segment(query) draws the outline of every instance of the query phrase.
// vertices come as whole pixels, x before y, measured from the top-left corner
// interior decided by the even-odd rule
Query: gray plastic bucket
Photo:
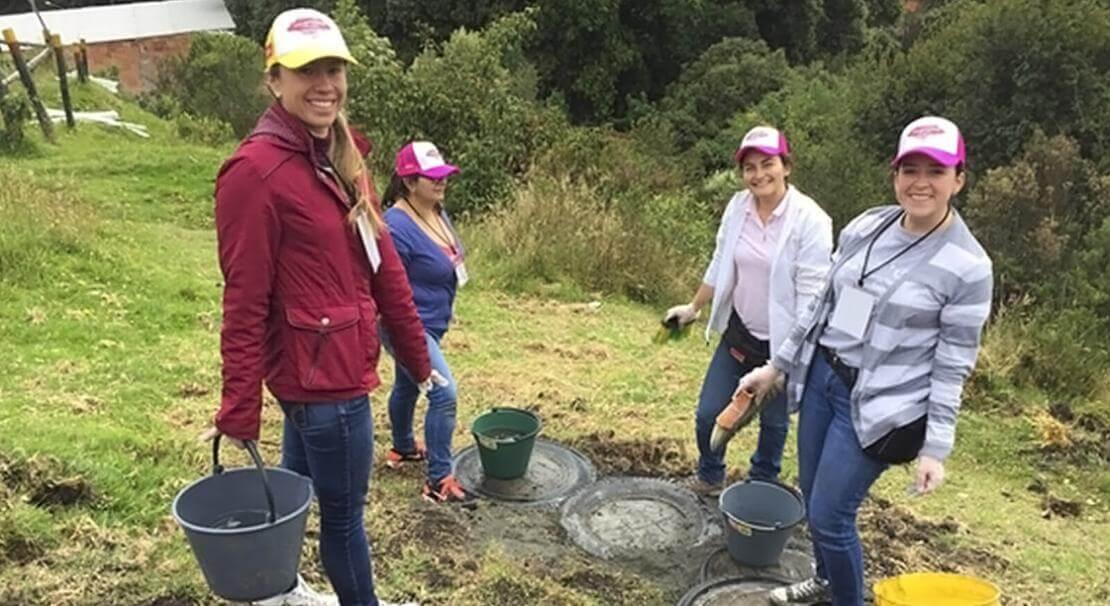
[[[288,470],[264,466],[253,442],[245,443],[256,466],[224,470],[218,459],[219,436],[213,442],[213,474],[189,484],[174,498],[171,512],[183,530],[211,591],[225,600],[243,602],[265,599],[289,590],[296,582],[308,511],[313,492],[310,479]]]
[[[725,518],[727,548],[730,555],[737,563],[749,566],[772,566],[777,564],[793,528],[805,518],[805,508],[801,496],[795,491],[776,483],[757,480],[746,480],[727,487],[719,497],[719,507]]]

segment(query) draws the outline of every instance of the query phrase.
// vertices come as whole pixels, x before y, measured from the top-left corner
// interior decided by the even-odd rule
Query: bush
[[[730,118],[738,112],[746,110],[768,94],[781,88],[788,79],[790,69],[783,51],[771,51],[764,42],[739,38],[727,38],[709,48],[685,69],[660,103],[660,113],[673,127],[676,142],[681,150],[696,148],[695,154],[700,165],[707,170],[728,164],[730,154],[722,155],[714,137],[727,127]],[[728,145],[735,147],[735,141],[729,141]]]
[[[143,103],[155,113],[167,117],[178,109],[197,117],[210,118],[226,122],[237,136],[244,136],[250,132],[269,103],[263,84],[263,50],[251,40],[235,35],[220,33],[197,33],[192,39],[188,55],[182,59],[169,60],[163,63],[156,92]],[[173,100],[159,99],[162,95],[168,96]]]
[[[24,128],[27,121],[31,119],[31,112],[29,103],[24,94],[16,94],[13,90],[0,99],[0,116],[3,122],[3,130],[0,130],[0,153],[14,153],[25,149],[28,143],[25,137]]]
[[[1027,294],[1050,301],[1063,301],[1071,298],[1060,281],[1046,280],[1046,276],[1062,275],[1074,266],[1089,233],[1100,227],[1110,211],[1106,198],[1110,193],[1110,176],[1098,176],[1092,163],[1081,158],[1077,142],[1064,136],[1048,137],[1038,131],[1027,143],[1022,157],[1013,164],[992,170],[977,184],[969,198],[966,213],[970,225],[995,260],[996,299],[1003,300]]]
[[[229,124],[216,118],[208,117],[198,117],[183,111],[174,118],[174,122],[178,136],[185,140],[204,145],[217,146],[235,140],[235,134]]]
[[[971,164],[985,169],[1010,164],[1038,128],[1051,136],[1064,133],[1077,141],[1084,157],[1105,159],[1110,153],[1110,83],[1102,66],[1110,64],[1110,6],[1099,0],[1048,2],[1040,0],[996,0],[989,2],[963,1],[927,36],[890,64],[873,66],[867,86],[871,93],[857,112],[859,130],[866,135],[865,146],[885,145],[904,124],[925,113],[942,114],[960,125],[967,140]]]
[[[502,287],[520,287],[524,279],[533,278],[549,283],[571,283],[587,291],[599,291],[626,296],[640,301],[670,301],[686,299],[696,286],[702,269],[697,262],[678,253],[667,238],[653,233],[642,218],[606,204],[596,188],[567,179],[534,178],[516,192],[512,203],[488,216],[470,231],[470,248],[495,283]]]
[[[12,168],[0,166],[0,182],[5,184],[0,190],[0,283],[32,285],[43,279],[61,256],[78,254],[87,250],[88,240],[95,228],[95,217],[85,205],[60,188],[46,188],[41,183],[41,176],[18,171]]]

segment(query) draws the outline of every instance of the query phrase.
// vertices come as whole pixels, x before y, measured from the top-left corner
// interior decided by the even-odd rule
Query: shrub
[[[516,192],[511,204],[489,215],[471,230],[470,248],[500,287],[520,287],[523,278],[534,278],[551,283],[570,282],[588,291],[602,291],[644,301],[673,301],[689,297],[702,268],[693,260],[677,253],[669,240],[652,232],[641,217],[606,204],[597,189],[579,180],[534,178]]]
[[[1046,280],[1046,276],[1061,275],[1074,266],[1088,233],[1099,227],[1110,212],[1110,204],[1104,200],[1110,192],[1110,177],[1098,175],[1091,163],[1081,158],[1077,142],[1064,136],[1048,137],[1038,131],[1027,143],[1022,157],[1011,165],[991,170],[976,186],[969,198],[966,213],[970,225],[994,259],[998,298],[1002,300],[1024,294],[1032,294],[1044,299],[1059,301],[1070,298],[1063,282]]]
[[[0,116],[3,122],[3,130],[0,130],[0,153],[13,153],[25,149],[28,144],[24,132],[25,123],[32,117],[29,104],[24,94],[17,94],[12,91],[0,99]]]
[[[213,117],[199,117],[183,111],[175,117],[174,122],[177,133],[182,139],[204,145],[217,146],[235,140],[235,134],[228,123]]]
[[[731,117],[755,104],[767,94],[781,88],[788,79],[790,68],[782,51],[771,51],[764,42],[739,38],[727,38],[710,47],[684,70],[679,78],[668,90],[667,96],[660,102],[660,113],[673,126],[675,139],[680,149],[698,148],[696,155],[701,166],[718,168],[729,161],[727,157],[722,160],[716,141],[708,141],[726,128]]]
[[[258,118],[269,102],[263,86],[263,50],[250,39],[223,33],[199,33],[193,36],[188,55],[182,59],[163,62],[155,97],[145,102],[154,111],[170,112],[176,110],[172,101],[156,100],[158,94],[171,96],[180,106],[180,110],[198,117],[211,118],[226,122],[238,136],[244,136],[252,130]]]

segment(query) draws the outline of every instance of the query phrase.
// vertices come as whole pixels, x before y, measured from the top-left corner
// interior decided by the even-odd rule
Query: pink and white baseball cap
[[[957,126],[952,122],[944,118],[933,116],[926,116],[915,120],[905,127],[900,138],[896,156],[891,165],[896,165],[908,155],[918,153],[926,155],[947,167],[958,166],[966,161],[966,153],[964,140]]]
[[[395,172],[399,177],[418,175],[433,179],[441,179],[460,172],[459,167],[445,163],[437,147],[429,141],[414,141],[404,146],[397,154],[395,164]]]
[[[755,150],[771,156],[789,154],[789,147],[785,136],[777,129],[766,126],[757,126],[748,131],[743,138],[734,158],[739,162],[748,151]]]

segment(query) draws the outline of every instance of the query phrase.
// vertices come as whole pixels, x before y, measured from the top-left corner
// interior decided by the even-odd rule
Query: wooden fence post
[[[11,55],[19,73],[20,79],[27,91],[28,97],[34,109],[39,123],[45,137],[52,143],[56,142],[51,122],[39,97],[30,71],[22,56],[21,50],[13,29],[8,28],[3,30],[3,37],[9,49]]]
[[[68,128],[72,130],[75,126],[75,121],[72,102],[68,85],[67,70],[63,48],[59,34],[53,34],[49,36],[47,41],[53,49],[58,75],[60,90]]]
[[[78,66],[79,74],[81,74],[82,82],[87,82],[89,78],[89,71],[87,49],[87,45],[86,41],[83,37],[79,42],[79,48],[80,58]]]

